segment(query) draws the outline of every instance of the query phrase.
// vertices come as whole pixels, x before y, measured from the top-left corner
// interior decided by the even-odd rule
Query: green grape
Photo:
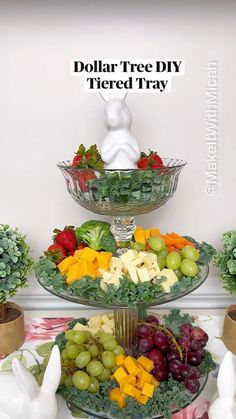
[[[109,369],[105,368],[104,367],[102,374],[97,377],[100,382],[104,382],[109,380],[111,375],[111,371]]]
[[[113,368],[116,364],[116,358],[113,352],[109,351],[104,351],[102,354],[102,361],[105,368],[109,369]]]
[[[98,392],[100,384],[99,383],[98,379],[95,377],[90,377],[90,383],[87,390],[89,390],[87,391],[93,394],[96,394]]]
[[[145,245],[144,243],[136,242],[131,242],[131,248],[137,250],[138,252],[141,251],[145,250]]]
[[[157,262],[160,270],[164,269],[166,265],[166,257],[163,255],[158,254],[157,257]]]
[[[68,367],[66,366],[71,367],[75,365],[74,361],[76,360],[74,360],[67,359],[63,361],[62,364],[64,367]]]
[[[85,349],[87,349],[85,344],[81,345],[77,345],[77,346],[79,353],[85,351],[87,350]]]
[[[99,349],[97,345],[93,344],[88,348],[89,353],[90,353],[92,358],[95,359],[97,358],[99,353]]]
[[[80,352],[76,358],[76,360],[75,362],[77,367],[80,369],[84,368],[89,362],[91,358],[91,356],[90,352],[86,351],[82,351],[84,352]]]
[[[88,337],[88,333],[90,332],[84,331],[77,331],[73,330],[74,334],[72,339],[75,344],[80,345],[84,344],[86,341]]]
[[[86,370],[89,375],[93,377],[96,377],[102,374],[103,370],[103,365],[100,361],[96,360],[93,360],[89,362],[86,367]]]
[[[183,275],[182,271],[181,271],[179,267],[178,269],[174,271],[174,272],[178,279],[181,279]]]
[[[66,330],[65,333],[65,338],[69,341],[73,341],[73,338],[76,332],[75,330]]]
[[[99,340],[102,345],[104,341],[108,339],[107,338],[109,339],[113,336],[107,333],[103,332],[101,334],[100,332]]]
[[[190,276],[192,277],[197,275],[199,271],[198,265],[197,265],[195,261],[188,259],[183,259],[181,263],[180,268],[182,272],[185,276]]]
[[[51,353],[47,355],[46,356],[43,361],[43,365],[47,366],[47,364],[48,364]]]
[[[41,386],[43,381],[44,375],[45,372],[41,372],[38,376],[37,379],[37,383]]]
[[[181,258],[180,254],[176,251],[173,251],[169,253],[166,258],[166,264],[167,268],[174,270],[178,269],[180,266],[181,262]]]
[[[65,378],[65,383],[66,387],[72,387],[73,385],[72,376],[71,375],[67,375],[66,380]]]
[[[67,359],[67,352],[65,347],[61,353],[61,360],[64,361]]]
[[[72,379],[73,385],[80,390],[87,390],[90,384],[90,378],[88,374],[83,371],[77,371],[73,374]]]
[[[188,245],[187,245],[182,248],[182,254],[184,258],[192,260],[196,262],[199,258],[199,253],[197,249],[192,246]]]
[[[114,337],[110,336],[112,337],[110,337],[105,340],[104,339],[102,344],[105,350],[112,351],[114,350],[117,345],[117,343]]]
[[[149,238],[149,244],[151,248],[152,249],[159,252],[164,250],[166,246],[164,241],[161,237],[157,236],[153,236]]]
[[[119,345],[118,345],[114,348],[113,352],[116,356],[121,354],[125,354],[125,351],[123,347]]]
[[[65,383],[67,376],[66,371],[62,369],[61,374],[60,385],[66,384]]]
[[[78,354],[79,353],[78,348],[76,344],[72,344],[66,348],[66,351],[68,359],[72,360],[76,358]]]

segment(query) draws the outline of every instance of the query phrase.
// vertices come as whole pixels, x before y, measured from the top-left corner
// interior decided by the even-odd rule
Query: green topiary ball
[[[25,236],[20,233],[17,228],[12,228],[8,225],[0,224],[0,303],[3,303],[15,295],[18,288],[25,287],[27,282],[27,275],[33,264],[30,248],[25,239]]]

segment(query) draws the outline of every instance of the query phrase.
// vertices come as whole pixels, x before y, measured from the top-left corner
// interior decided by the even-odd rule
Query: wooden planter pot
[[[223,332],[223,341],[227,348],[229,350],[236,355],[236,317],[235,315],[235,320],[228,314],[233,311],[236,312],[236,305],[230,305],[227,309],[226,311],[224,323]]]
[[[11,353],[20,348],[24,342],[25,337],[24,328],[24,317],[23,308],[14,303],[10,302],[6,304],[9,308],[11,307],[16,309],[20,311],[20,316],[13,320],[5,323],[0,324],[0,355],[3,355]]]

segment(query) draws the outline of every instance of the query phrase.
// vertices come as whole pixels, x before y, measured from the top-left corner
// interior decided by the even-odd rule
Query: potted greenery
[[[224,288],[232,295],[236,296],[236,231],[232,230],[223,234],[223,249],[216,254],[215,259],[215,263],[218,268],[220,272],[220,279],[222,280]],[[236,354],[236,304],[228,306],[227,308],[225,316],[223,332],[223,340],[227,348]]]
[[[7,225],[0,224],[0,355],[7,354],[12,352],[20,347],[24,341],[24,322],[23,309],[15,303],[7,301],[16,294],[18,288],[25,287],[27,282],[27,275],[33,263],[29,247],[25,240],[25,236],[20,233],[17,229],[14,229]]]

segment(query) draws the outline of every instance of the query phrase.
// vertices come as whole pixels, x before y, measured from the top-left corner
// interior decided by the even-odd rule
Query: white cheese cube
[[[116,269],[109,281],[109,284],[113,284],[114,285],[118,288],[120,285],[120,279],[123,275],[123,272],[121,270],[117,269]]]
[[[112,273],[107,271],[103,271],[102,278],[102,279],[105,283],[109,283],[110,280],[112,276]]]
[[[103,331],[103,332],[113,335],[113,330],[110,328],[105,324],[101,326],[101,328]]]
[[[152,279],[156,277],[157,277],[160,272],[160,271],[159,267],[155,268],[157,267],[152,267],[154,268],[149,269],[149,273],[150,279]]]
[[[158,266],[157,259],[157,255],[153,253],[144,251],[140,252],[139,251],[139,256],[147,266],[151,268],[151,266]]]
[[[161,277],[165,277],[166,279],[162,281],[161,281],[160,285],[163,289],[164,292],[169,293],[170,291],[171,286],[178,282],[178,278],[175,274],[173,270],[165,268],[158,274],[157,279],[160,279]]]
[[[141,258],[137,258],[129,262],[129,265],[132,265],[136,267],[139,267],[144,263],[142,259]]]
[[[120,258],[124,264],[126,264],[135,259],[138,258],[138,253],[135,249],[131,249],[127,251],[120,256]]]
[[[107,282],[104,281],[104,279],[101,279],[100,283],[100,287],[105,293],[107,289]]]
[[[121,258],[117,257],[112,257],[110,261],[109,268],[111,272],[114,272],[117,268],[121,270],[122,270],[123,266],[123,262],[122,262]]]
[[[135,283],[138,283],[139,281],[139,280],[136,267],[131,265],[132,264],[128,264],[127,266],[127,270],[128,274],[129,275],[131,280]]]
[[[142,268],[137,268],[137,272],[139,279],[141,282],[145,282],[150,281],[150,278],[149,273],[147,267],[140,267]]]

